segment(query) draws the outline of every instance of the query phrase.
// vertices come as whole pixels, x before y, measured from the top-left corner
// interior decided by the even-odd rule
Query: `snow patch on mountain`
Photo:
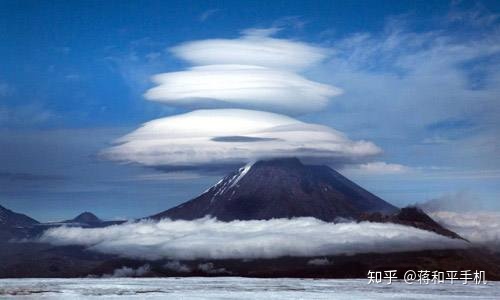
[[[250,163],[239,169],[239,173],[237,177],[233,180],[232,181],[230,188],[231,188],[237,185],[240,180],[249,172],[252,167],[254,163]]]

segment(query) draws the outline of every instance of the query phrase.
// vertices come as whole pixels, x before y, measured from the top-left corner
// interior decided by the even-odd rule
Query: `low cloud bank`
[[[431,249],[443,249],[468,247],[466,242],[441,236],[431,232],[401,225],[365,222],[357,223],[329,223],[310,217],[303,218],[223,222],[208,218],[189,221],[174,221],[166,219],[159,221],[147,220],[102,228],[86,228],[62,227],[49,229],[40,237],[39,241],[57,245],[82,245],[90,250],[132,258],[152,260],[163,259],[182,260],[205,259],[224,259],[237,258],[241,259],[272,258],[287,256],[304,257],[375,252],[382,253]]]
[[[175,261],[170,261],[166,263],[163,267],[164,269],[180,273],[189,273],[193,271],[199,271],[203,272],[207,274],[231,274],[231,272],[230,272],[224,268],[219,268],[215,267],[214,263],[211,262],[203,263],[198,264],[194,269],[185,264],[180,263],[182,262],[177,261],[173,260]]]
[[[182,264],[178,261],[169,261],[163,266],[165,269],[181,273],[188,273],[192,271],[190,267],[184,264]]]
[[[457,233],[463,237],[476,244],[480,244],[500,252],[500,212],[477,212],[461,213],[446,211],[437,211],[430,214],[432,218],[449,229]]]

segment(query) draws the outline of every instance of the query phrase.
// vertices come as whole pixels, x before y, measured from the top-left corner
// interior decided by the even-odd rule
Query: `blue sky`
[[[186,42],[208,39],[239,39],[242,31],[249,28],[280,28],[275,37],[328,49],[327,59],[301,73],[309,79],[340,88],[345,92],[334,98],[322,111],[294,116],[303,121],[329,126],[344,133],[351,139],[371,141],[384,151],[376,159],[401,168],[346,168],[345,174],[378,195],[399,206],[431,199],[457,197],[456,205],[474,209],[499,209],[500,175],[499,143],[500,127],[500,48],[500,5],[495,1],[177,1],[3,1],[0,5],[0,192],[0,204],[42,220],[67,218],[89,209],[104,218],[133,218],[155,213],[187,200],[218,180],[218,175],[169,174],[150,168],[104,160],[98,154],[113,141],[150,120],[189,111],[184,107],[176,107],[146,100],[142,95],[155,84],[149,79],[155,74],[184,70],[191,64],[174,56],[168,49]]]

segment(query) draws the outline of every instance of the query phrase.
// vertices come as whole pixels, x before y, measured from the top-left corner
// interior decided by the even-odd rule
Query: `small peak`
[[[90,223],[97,223],[102,222],[99,218],[92,213],[87,211],[78,215],[78,216],[71,220],[72,222],[85,223],[89,224]]]

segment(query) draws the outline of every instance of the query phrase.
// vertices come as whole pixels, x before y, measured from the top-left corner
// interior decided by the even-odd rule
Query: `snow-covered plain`
[[[119,278],[97,279],[88,278],[78,279],[0,279],[0,298],[45,299],[113,299],[117,298],[134,299],[269,299],[422,299],[497,299],[500,292],[500,282],[490,282],[486,285],[439,284],[435,285],[410,285],[403,282],[394,282],[390,285],[384,284],[368,285],[366,280],[296,279],[285,278],[281,279],[264,279],[229,277],[193,277],[189,278]]]

